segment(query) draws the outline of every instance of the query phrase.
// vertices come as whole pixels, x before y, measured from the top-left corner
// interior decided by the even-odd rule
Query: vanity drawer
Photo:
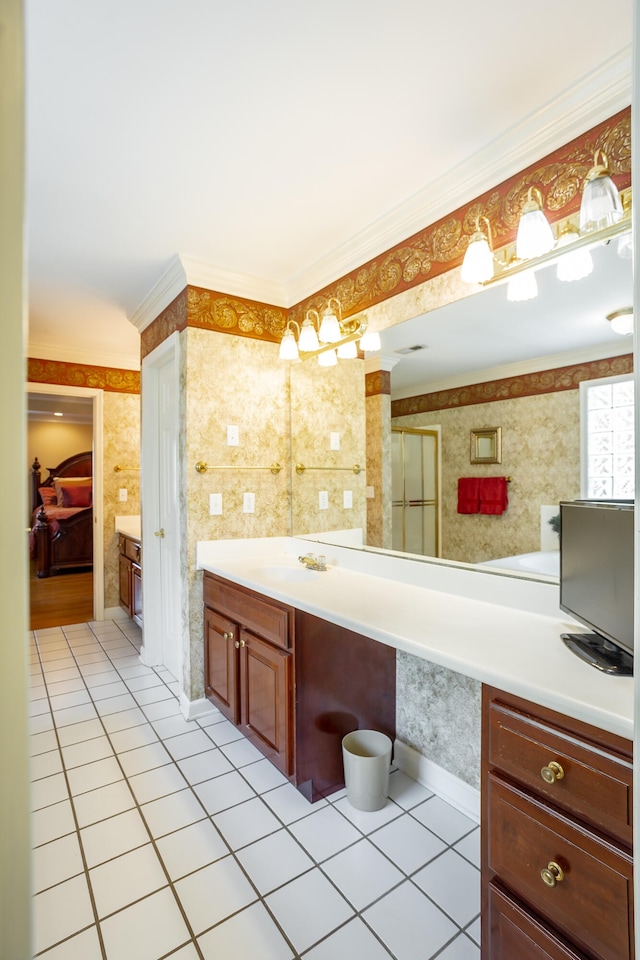
[[[571,960],[586,960],[585,955],[573,948],[558,935],[492,883],[488,891],[488,912],[486,922],[490,929],[491,960]]]
[[[138,542],[128,538],[125,538],[125,555],[135,563],[140,564],[141,562],[141,544]]]
[[[629,846],[632,842],[632,762],[601,748],[493,700],[489,707],[488,752],[489,769],[499,771],[541,796]],[[547,782],[542,774],[543,769],[551,782]]]
[[[286,648],[290,646],[289,626],[290,622],[290,611],[286,608],[256,595],[249,591],[206,573],[203,580],[203,590],[204,604],[220,611],[242,625],[249,628],[276,645]]]
[[[531,909],[578,947],[605,960],[629,960],[633,957],[632,858],[621,849],[593,834],[561,813],[553,812],[542,803],[492,774],[487,777],[489,825],[487,848],[487,868]],[[541,871],[552,863],[559,864],[565,877],[552,887],[543,882]]]

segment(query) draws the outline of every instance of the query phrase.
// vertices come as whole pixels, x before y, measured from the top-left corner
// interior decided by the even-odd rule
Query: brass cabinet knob
[[[163,527],[159,530],[154,532],[154,536],[156,537],[163,538],[165,537],[165,532]]]
[[[550,861],[547,867],[542,869],[540,875],[543,881],[548,887],[553,888],[564,879],[565,875],[563,869],[554,861]]]
[[[235,644],[235,649],[239,649],[245,646],[245,641],[243,640],[237,641],[236,639]]]
[[[224,632],[223,635],[223,639],[226,641],[233,640],[233,632]]]
[[[564,771],[561,765],[556,761],[551,761],[548,765],[544,766],[540,771],[542,779],[548,784],[552,784],[564,777]]]

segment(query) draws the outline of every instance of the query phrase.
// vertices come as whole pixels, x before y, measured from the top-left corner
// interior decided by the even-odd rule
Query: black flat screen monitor
[[[590,634],[563,634],[562,638],[569,648],[603,672],[629,675],[632,671],[634,647],[634,509],[632,501],[581,500],[560,503],[560,608],[592,630]]]

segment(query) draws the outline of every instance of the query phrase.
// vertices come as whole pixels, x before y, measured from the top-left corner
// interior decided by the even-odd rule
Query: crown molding
[[[99,350],[94,351],[83,349],[77,350],[69,346],[59,346],[34,342],[30,341],[27,350],[28,357],[35,359],[57,361],[83,365],[103,367],[118,369],[139,371],[141,366],[139,351],[134,354],[112,354]]]
[[[381,354],[372,354],[365,357],[365,373],[373,373],[381,370],[389,372],[400,362],[400,358]]]
[[[188,284],[246,299],[257,301],[275,306],[286,307],[290,305],[287,301],[285,286],[281,283],[238,273],[214,266],[204,261],[194,258],[180,255],[180,260],[184,269]]]
[[[186,272],[179,256],[176,255],[162,274],[133,312],[127,315],[131,323],[142,333],[160,314],[187,286]]]
[[[417,383],[411,387],[396,391],[392,390],[391,397],[392,401],[483,383],[515,377],[576,364],[582,364],[628,354],[633,351],[633,338],[626,337],[617,342],[590,347],[579,351],[550,355],[506,365],[463,373],[439,380],[432,380],[422,383]]]
[[[320,260],[287,281],[287,293],[291,303],[297,303],[423,229],[541,159],[629,105],[632,87],[632,51],[630,45],[538,110],[528,116],[470,157]]]

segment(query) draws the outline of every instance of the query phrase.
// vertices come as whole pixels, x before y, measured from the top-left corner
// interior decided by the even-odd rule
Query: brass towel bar
[[[195,464],[195,468],[198,473],[203,474],[210,470],[268,470],[275,475],[279,473],[282,469],[281,463],[273,462],[270,466],[256,466],[228,465],[212,466],[203,461],[199,461]]]
[[[115,473],[124,472],[139,472],[140,468],[139,466],[135,467],[128,467],[119,465],[115,465],[113,469]]]
[[[305,470],[324,470],[347,471],[352,472],[357,475],[362,471],[362,467],[357,463],[350,467],[332,467],[328,466],[318,467],[306,467],[303,463],[297,462],[295,469],[298,475],[304,474]]]

